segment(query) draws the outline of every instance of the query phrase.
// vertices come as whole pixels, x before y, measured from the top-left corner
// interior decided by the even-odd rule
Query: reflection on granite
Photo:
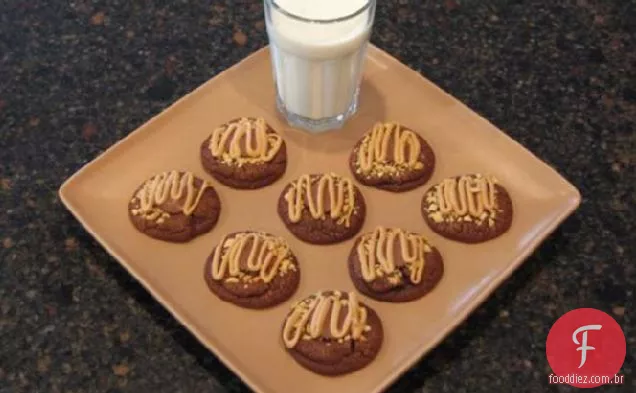
[[[179,97],[265,44],[262,1],[136,2],[117,0],[33,1],[14,0],[0,3],[0,336],[0,392],[248,392],[240,380],[207,351],[112,260],[62,207],[56,193],[63,179]],[[548,386],[549,367],[545,358],[545,337],[550,326],[561,314],[576,307],[595,307],[612,314],[623,327],[628,341],[628,354],[623,370],[626,385],[601,388],[603,392],[634,392],[634,290],[636,283],[633,246],[636,241],[636,132],[636,2],[623,0],[531,1],[508,0],[462,1],[389,0],[381,2],[373,41],[487,117],[571,180],[583,193],[582,207],[482,307],[446,340],[390,388],[388,392],[567,392],[566,386]]]

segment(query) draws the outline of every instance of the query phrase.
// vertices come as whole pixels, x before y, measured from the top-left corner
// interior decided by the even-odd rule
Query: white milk
[[[287,111],[312,120],[330,118],[346,114],[356,99],[366,47],[370,36],[374,7],[370,7],[359,15],[341,22],[321,23],[308,23],[286,15],[275,7],[271,6],[267,27],[272,55],[274,78],[276,82],[279,98]],[[326,20],[345,17],[354,13],[364,7],[368,0],[274,0],[282,9],[296,16],[308,19]]]

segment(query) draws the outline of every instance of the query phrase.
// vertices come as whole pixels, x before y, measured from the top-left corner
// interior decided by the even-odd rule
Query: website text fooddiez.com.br
[[[604,376],[579,375],[574,373],[561,376],[553,374],[549,374],[549,383],[552,384],[585,384],[596,385],[600,383],[605,384],[624,384],[624,375]]]

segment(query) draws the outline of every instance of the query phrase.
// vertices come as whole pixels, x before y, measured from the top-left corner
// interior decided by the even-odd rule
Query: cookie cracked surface
[[[395,122],[379,122],[374,125],[373,129],[364,135],[354,148],[350,156],[349,163],[350,169],[357,180],[364,185],[392,192],[403,192],[412,190],[426,183],[431,177],[435,169],[436,158],[431,146],[416,132]]]
[[[228,234],[216,245],[207,259],[204,270],[205,280],[210,290],[223,301],[229,302],[241,307],[253,309],[262,309],[272,307],[286,301],[294,294],[298,287],[300,279],[300,268],[296,257],[284,239],[265,232],[249,231]]]
[[[284,188],[278,200],[278,214],[290,232],[303,241],[313,244],[332,244],[348,240],[357,234],[363,225],[366,214],[366,204],[361,192],[353,183],[352,179],[332,173],[306,174],[293,181]]]
[[[318,374],[333,376],[351,373],[360,370],[373,362],[382,347],[384,336],[382,323],[374,310],[359,301],[358,295],[354,292],[345,292],[334,290],[324,290],[313,294],[295,304],[286,317],[282,329],[282,342],[285,348],[298,364]]]
[[[153,238],[173,242],[187,242],[200,235],[208,232],[214,228],[220,215],[221,207],[219,196],[214,188],[210,183],[199,178],[191,172],[173,170],[157,174],[142,183],[134,193],[128,204],[129,219],[137,230]]]
[[[440,253],[422,234],[411,232],[398,228],[386,228],[378,225],[373,232],[363,234],[357,239],[350,253],[348,261],[349,274],[356,288],[362,293],[378,301],[391,302],[406,302],[420,299],[434,289],[443,277],[444,271],[443,259]]]
[[[514,212],[511,198],[507,190],[494,176],[476,173],[463,175],[445,179],[441,182],[431,187],[423,196],[421,209],[425,220],[433,231],[449,239],[466,243],[479,243],[494,239],[507,232],[512,224]]]
[[[200,148],[200,158],[204,169],[222,184],[237,189],[257,189],[270,185],[282,177],[286,170],[287,162],[286,144],[283,138],[262,118],[243,117],[234,119],[214,129],[208,138],[203,141]]]

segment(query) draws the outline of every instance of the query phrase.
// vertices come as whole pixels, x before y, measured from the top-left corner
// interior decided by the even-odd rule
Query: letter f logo
[[[588,340],[588,330],[600,330],[602,327],[602,325],[585,325],[587,326],[582,326],[575,330],[572,336],[572,339],[574,343],[581,346],[577,348],[577,351],[581,351],[581,362],[578,368],[581,368],[585,364],[586,360],[586,355],[588,350],[595,350],[595,348],[587,345]],[[582,342],[578,342],[577,335],[582,332]]]
[[[580,308],[568,312],[559,318],[550,329],[546,342],[546,356],[554,377],[550,383],[562,383],[579,388],[593,388],[608,384],[617,384],[610,379],[619,373],[625,361],[627,352],[625,336],[621,327],[613,317],[603,311],[591,308]],[[608,379],[602,376],[613,376]]]

